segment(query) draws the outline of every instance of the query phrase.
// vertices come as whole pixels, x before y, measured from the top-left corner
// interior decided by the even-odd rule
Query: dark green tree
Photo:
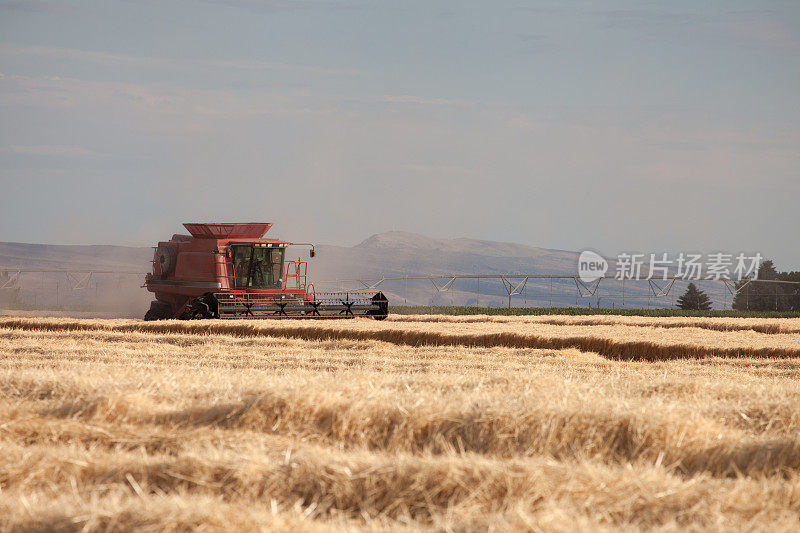
[[[739,310],[768,311],[800,311],[800,285],[792,283],[764,283],[765,280],[776,281],[785,281],[800,282],[800,272],[778,272],[772,260],[765,260],[759,267],[757,279],[751,281],[743,280],[736,284],[737,292],[732,304],[733,309]]]
[[[782,303],[788,311],[800,312],[800,271],[795,271],[791,272],[783,272],[779,273],[779,279],[782,281],[796,282],[794,283],[781,285],[783,297],[783,301]]]
[[[677,303],[678,308],[685,310],[701,310],[705,311],[710,310],[712,306],[710,298],[702,291],[698,289],[694,283],[689,283],[686,291],[682,296],[678,298]]]

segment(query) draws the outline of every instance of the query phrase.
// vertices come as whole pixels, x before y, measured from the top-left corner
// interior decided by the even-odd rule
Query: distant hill
[[[436,239],[412,233],[394,231],[374,235],[352,248],[322,246],[318,268],[337,277],[345,276],[353,271],[361,275],[382,275],[393,276],[409,274],[427,274],[431,275],[452,273],[469,274],[479,273],[494,274],[517,272],[557,273],[572,272],[576,269],[577,253],[539,248],[517,244],[460,238],[456,239]]]
[[[149,270],[153,252],[151,247],[132,247],[109,245],[54,245],[0,242],[0,267],[43,269],[67,269],[130,270],[144,272]]]
[[[573,252],[540,248],[518,244],[461,238],[453,239],[438,239],[407,232],[393,231],[374,235],[354,247],[318,246],[319,255],[312,264],[313,278],[318,280],[412,276],[459,274],[562,274],[575,272],[578,254]],[[504,305],[507,299],[500,282],[465,280],[456,282],[448,292],[439,292],[427,281],[412,281],[407,284],[402,281],[386,282],[379,287],[389,296],[389,301],[420,305],[435,304]],[[327,284],[318,284],[318,290],[343,287]]]
[[[60,273],[23,273],[19,279],[16,289],[0,289],[0,308],[55,309],[61,308],[94,310],[122,317],[140,317],[149,306],[150,294],[139,286],[143,283],[143,274],[151,268],[153,249],[148,247],[131,247],[108,245],[52,245],[17,243],[0,243],[0,275],[3,268],[15,269],[58,270],[95,270],[140,272],[142,275],[98,275],[86,280],[83,275],[76,275],[71,279]],[[72,290],[78,282],[84,286],[79,290]]]
[[[358,283],[326,283],[330,280],[457,274],[575,274],[578,253],[509,243],[460,238],[438,239],[407,232],[392,231],[374,235],[353,247],[319,245],[317,257],[309,261],[309,280],[315,283],[317,291],[360,288]],[[20,278],[18,300],[30,307],[74,306],[119,313],[123,316],[141,316],[152,296],[141,288],[144,276],[95,276],[86,289],[75,291],[63,274],[27,274]],[[54,269],[85,269],[148,272],[153,248],[103,245],[83,246],[0,243],[0,268]],[[427,280],[406,282],[402,281],[383,282],[380,287],[393,303],[415,305],[441,304],[507,306],[507,296],[500,281],[458,280],[448,292],[438,292]],[[573,280],[555,282],[551,293],[550,282],[531,280],[523,294],[514,297],[513,305],[578,305],[597,304],[596,300],[578,298]],[[628,289],[630,303],[635,294],[646,307],[647,289],[645,283]],[[305,250],[290,250],[287,258],[307,258]]]

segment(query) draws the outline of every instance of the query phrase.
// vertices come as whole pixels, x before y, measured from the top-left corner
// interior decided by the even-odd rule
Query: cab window
[[[280,288],[281,282],[284,250],[275,248],[257,248],[250,245],[234,245],[232,257],[235,271],[235,282],[236,288],[264,289],[275,289]]]

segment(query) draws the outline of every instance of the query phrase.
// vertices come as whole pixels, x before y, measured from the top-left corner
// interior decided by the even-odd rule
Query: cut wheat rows
[[[798,530],[800,522],[800,320],[587,318],[561,317],[439,317],[405,316],[383,321],[162,321],[0,318],[0,530],[341,530],[617,530]]]

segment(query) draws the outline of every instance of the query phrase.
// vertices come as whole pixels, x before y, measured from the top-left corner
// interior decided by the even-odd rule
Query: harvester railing
[[[290,260],[285,263],[284,284],[284,288],[306,290],[307,282],[307,263],[299,259],[296,261]],[[290,285],[290,280],[294,280],[294,285]]]

